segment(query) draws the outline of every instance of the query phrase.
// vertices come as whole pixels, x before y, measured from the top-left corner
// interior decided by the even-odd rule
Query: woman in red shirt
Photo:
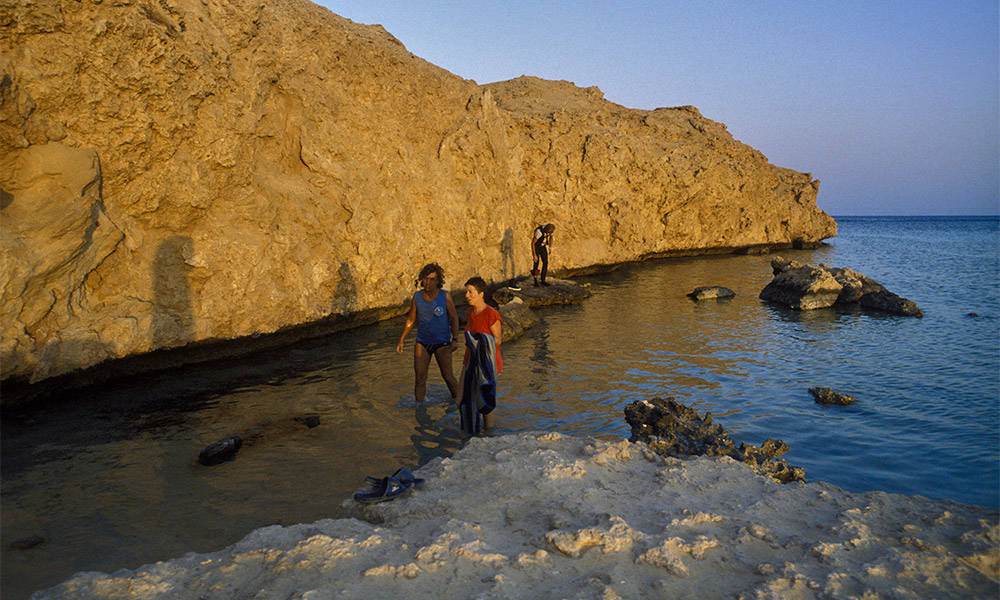
[[[485,301],[486,282],[480,277],[476,276],[469,279],[465,285],[465,297],[470,306],[467,316],[466,331],[473,333],[491,334],[494,338],[496,348],[495,352],[496,374],[502,372],[502,358],[500,349],[502,333],[501,316],[497,310],[487,305]],[[463,362],[463,380],[459,386],[459,390],[464,390],[465,367],[470,359],[470,352],[467,345]],[[493,412],[483,415],[483,423],[486,428],[493,428]],[[461,397],[457,403],[461,407]]]

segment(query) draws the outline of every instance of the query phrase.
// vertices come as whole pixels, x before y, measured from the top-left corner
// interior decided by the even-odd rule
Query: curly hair
[[[443,289],[445,284],[444,270],[436,263],[429,263],[423,266],[416,281],[416,285],[419,286],[424,278],[431,273],[436,273],[438,278],[438,286]]]

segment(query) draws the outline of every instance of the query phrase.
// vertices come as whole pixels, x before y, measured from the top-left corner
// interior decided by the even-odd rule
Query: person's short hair
[[[482,277],[478,276],[473,276],[466,281],[465,284],[467,286],[471,285],[477,289],[480,293],[485,293],[487,288],[487,283]]]
[[[554,232],[555,228],[554,224],[548,223],[550,224],[546,224],[543,228],[544,233],[550,233]]]
[[[421,269],[416,283],[419,286],[423,279],[428,275],[432,273],[436,273],[438,278],[438,287],[443,288],[445,284],[444,271],[437,263],[428,263]]]

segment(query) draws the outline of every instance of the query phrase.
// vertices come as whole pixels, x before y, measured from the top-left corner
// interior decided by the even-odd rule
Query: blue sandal
[[[401,483],[405,484],[409,483],[416,488],[421,488],[425,481],[425,479],[416,477],[409,471],[405,468],[399,468],[391,477],[397,480]],[[373,486],[377,485],[381,482],[381,478],[366,476],[366,482]]]
[[[392,500],[410,490],[414,482],[402,482],[392,477],[385,477],[383,478],[374,480],[369,491],[357,492],[353,495],[355,501],[362,503],[377,503]],[[370,480],[375,478],[367,478]]]

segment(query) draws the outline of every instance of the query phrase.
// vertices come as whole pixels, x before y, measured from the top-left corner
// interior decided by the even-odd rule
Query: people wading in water
[[[534,278],[534,284],[536,287],[540,285],[545,286],[549,285],[546,281],[549,258],[549,252],[552,245],[552,236],[555,229],[554,224],[541,225],[535,228],[532,237],[532,256],[533,260],[532,275]],[[541,261],[540,282],[539,279],[539,261]]]
[[[460,410],[462,430],[471,435],[479,434],[482,428],[491,429],[494,423],[493,411],[496,404],[496,380],[504,365],[500,349],[502,334],[501,316],[497,310],[487,305],[485,299],[486,283],[479,275],[469,279],[465,285],[465,297],[470,306],[467,316],[465,334],[466,348],[463,360],[461,396],[457,403]]]
[[[423,402],[426,394],[426,384],[431,356],[435,358],[453,399],[458,398],[458,384],[453,374],[452,361],[452,353],[458,346],[459,324],[456,310],[450,294],[443,289],[445,281],[443,269],[435,263],[429,263],[421,269],[417,283],[422,286],[422,290],[415,292],[402,334],[396,347],[396,352],[402,355],[406,336],[416,323],[418,331],[414,350],[415,396],[416,402]]]

